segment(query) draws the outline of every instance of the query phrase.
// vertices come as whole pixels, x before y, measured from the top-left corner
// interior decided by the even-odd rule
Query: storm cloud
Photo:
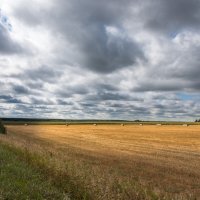
[[[10,116],[34,117],[71,118],[127,119],[192,120],[199,117],[200,106],[199,102],[200,80],[199,82],[200,64],[199,54],[200,46],[200,0],[156,0],[152,1],[148,0],[141,1],[137,0],[105,0],[99,1],[87,0],[83,1],[75,0],[64,1],[48,0],[40,1],[34,0],[30,1],[28,6],[26,0],[16,0],[15,2],[8,0],[2,6],[12,23],[12,32],[7,31],[4,26],[0,24],[0,67],[1,115]]]
[[[189,0],[191,1],[185,0],[170,0],[166,1],[162,0],[157,0],[153,1],[149,1],[147,6],[144,11],[148,10],[148,13],[147,13],[145,25],[151,29],[174,35],[184,30],[193,29],[198,30],[200,26],[200,1],[198,0]]]
[[[142,46],[127,35],[123,27],[123,21],[126,15],[129,11],[129,7],[134,2],[127,0],[124,4],[120,1],[106,1],[96,2],[89,0],[83,2],[75,0],[76,1],[62,1],[59,4],[53,0],[53,6],[47,9],[43,10],[38,9],[38,7],[33,5],[27,10],[20,7],[16,14],[27,24],[31,26],[35,26],[42,25],[48,28],[50,27],[51,31],[57,36],[61,35],[66,41],[62,44],[67,46],[68,41],[73,44],[74,51],[79,56],[75,56],[77,65],[100,73],[109,73],[116,70],[135,65],[138,61],[145,60],[145,56],[142,49]]]

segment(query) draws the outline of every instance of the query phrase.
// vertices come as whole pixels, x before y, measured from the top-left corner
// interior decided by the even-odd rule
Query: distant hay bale
[[[25,122],[24,126],[28,126],[27,122],[26,124]]]
[[[162,124],[155,124],[158,126],[162,126]]]
[[[97,126],[97,124],[94,124],[92,125]]]
[[[140,124],[138,125],[143,126],[143,124]]]
[[[183,124],[184,127],[190,126],[187,124]]]
[[[121,126],[124,126],[124,124],[121,124]]]
[[[64,124],[67,126],[68,126],[68,124]]]

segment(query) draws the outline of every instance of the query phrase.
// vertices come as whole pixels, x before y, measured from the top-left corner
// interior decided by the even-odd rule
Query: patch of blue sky
[[[174,31],[174,32],[169,33],[169,37],[172,39],[176,38],[176,36],[180,33],[178,31]]]
[[[184,93],[177,93],[177,96],[182,100],[186,100],[184,101],[191,100],[200,100],[200,95],[198,94]]]
[[[7,16],[3,13],[1,9],[0,10],[0,24],[5,27],[8,31],[12,31],[12,26]]]

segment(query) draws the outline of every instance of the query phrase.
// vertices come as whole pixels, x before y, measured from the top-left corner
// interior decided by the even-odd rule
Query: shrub
[[[7,132],[6,133],[6,128],[5,128],[3,123],[1,119],[0,122],[0,134],[6,134]]]

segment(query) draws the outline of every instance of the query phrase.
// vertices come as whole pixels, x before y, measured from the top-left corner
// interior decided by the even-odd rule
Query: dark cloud
[[[199,29],[200,25],[200,1],[198,0],[166,0],[168,1],[162,0],[157,0],[153,1],[149,1],[148,6],[144,7],[144,12],[146,23],[145,21],[146,26],[154,30],[158,31],[162,31],[166,33],[174,35],[179,32],[186,29]]]
[[[23,52],[23,48],[16,42],[12,39],[8,31],[0,24],[0,54],[19,54]]]
[[[30,80],[38,81],[49,82],[53,82],[56,80],[54,79],[60,78],[63,73],[61,70],[51,67],[44,65],[43,65],[38,68],[29,69],[24,72],[25,73],[21,75]]]
[[[44,83],[41,81],[36,81],[32,80],[28,79],[30,80],[26,80],[26,85],[28,88],[32,88],[39,89],[37,88],[43,89]]]
[[[114,36],[107,36],[104,29],[104,33],[99,37],[98,37],[98,33],[101,31],[97,29],[97,30],[93,37],[97,37],[98,38],[93,38],[97,41],[96,45],[93,41],[84,41],[88,43],[83,43],[82,45],[83,52],[87,52],[87,55],[84,56],[84,66],[94,71],[102,73],[109,73],[118,69],[122,69],[133,65],[137,63],[138,59],[140,59],[144,58],[142,51],[139,46],[134,42],[128,38],[126,39]]]
[[[27,23],[30,25],[36,25],[41,24],[51,29],[54,33],[54,35],[60,35],[75,46],[78,52],[74,56],[74,62],[78,63],[79,66],[99,73],[110,73],[116,70],[125,68],[136,64],[140,60],[146,60],[141,46],[137,42],[127,36],[124,31],[122,22],[124,18],[129,11],[129,7],[133,2],[129,0],[125,2],[110,0],[112,1],[107,1],[95,2],[91,0],[87,0],[83,2],[76,0],[71,1],[61,1],[58,5],[57,1],[55,4],[50,10],[46,10],[45,14],[35,6],[31,7],[31,12],[27,12],[27,10],[21,8],[16,12],[17,16],[22,18]],[[106,27],[114,27],[123,35],[109,33]]]
[[[16,104],[23,103],[23,101],[21,101],[21,100],[14,97],[10,95],[0,95],[0,100],[4,100],[2,101],[6,103],[11,103]]]
[[[87,99],[90,100],[97,100],[95,101],[100,100],[104,101],[109,100],[128,100],[130,97],[126,95],[117,93],[107,92],[97,92],[96,94],[92,94],[87,96]]]
[[[195,90],[198,90],[199,92],[200,88],[200,81],[198,81],[194,83],[190,86]]]
[[[13,88],[14,92],[20,95],[21,94],[29,94],[29,89],[22,85],[14,85]]]
[[[95,86],[95,90],[101,91],[99,90],[104,91],[114,91],[112,92],[117,91],[118,91],[118,87],[112,84],[102,83],[98,83],[94,84]]]
[[[62,70],[55,67],[44,65],[39,66],[41,67],[34,67],[36,66],[26,68],[26,69],[20,72],[11,74],[9,77],[13,79],[19,79],[26,85],[14,85],[12,86],[14,90],[15,91],[20,93],[21,92],[28,93],[28,90],[31,89],[39,89],[37,90],[43,89],[45,83],[52,83],[52,84],[58,81],[62,76],[64,74]]]
[[[57,104],[60,105],[67,105],[72,106],[74,104],[72,102],[61,99],[57,99]]]
[[[57,118],[62,117],[74,118],[141,119],[191,119],[197,116],[200,109],[199,98],[200,84],[199,79],[200,69],[199,65],[200,37],[200,0],[156,0],[152,1],[126,0],[104,0],[100,1],[88,0],[59,0],[61,1],[52,0],[41,2],[29,2],[29,6],[20,3],[18,8],[12,6],[16,25],[20,20],[19,27],[22,28],[17,36],[32,43],[38,48],[32,58],[25,56],[20,56],[22,52],[27,52],[27,41],[20,45],[12,39],[12,34],[0,27],[0,52],[5,58],[0,60],[0,64],[4,69],[1,76],[1,93],[0,100],[7,115],[45,117]],[[190,98],[191,92],[195,93],[198,98]]]
[[[77,85],[69,86],[71,85],[67,86],[68,85],[61,87],[63,88],[59,88],[56,90],[56,94],[60,97],[67,98],[73,97],[73,95],[86,95],[88,94],[88,90],[87,85]]]
[[[157,92],[178,91],[182,90],[184,88],[184,84],[179,81],[180,82],[174,81],[176,82],[172,81],[169,83],[168,81],[164,82],[161,80],[149,79],[147,79],[140,82],[139,86],[134,87],[132,91],[139,92],[153,91]]]
[[[111,100],[116,101],[141,101],[139,102],[143,101],[143,98],[138,97],[129,95],[130,94],[119,92],[121,91],[116,92],[118,91],[113,92],[107,91],[100,91],[95,93],[90,93],[83,99],[90,101],[113,101]]]
[[[31,104],[34,105],[55,105],[55,101],[54,103],[51,99],[43,99],[36,97],[31,97],[30,100],[31,100]]]

